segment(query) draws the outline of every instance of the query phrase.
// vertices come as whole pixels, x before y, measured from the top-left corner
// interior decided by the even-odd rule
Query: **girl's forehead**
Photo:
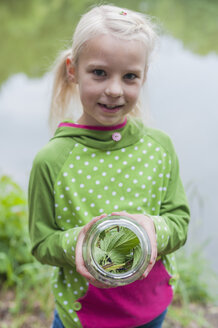
[[[100,61],[103,62],[107,61],[114,62],[121,62],[127,64],[137,64],[145,66],[146,62],[146,50],[145,45],[141,42],[137,40],[127,40],[119,39],[113,36],[109,35],[101,35],[88,40],[85,44],[81,51],[79,57],[79,61],[83,61],[96,62]]]

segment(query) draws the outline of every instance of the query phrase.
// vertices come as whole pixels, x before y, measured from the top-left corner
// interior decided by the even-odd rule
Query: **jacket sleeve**
[[[28,192],[29,220],[29,230],[32,247],[31,251],[38,261],[39,261],[43,264],[48,264],[54,266],[60,266],[75,265],[75,247],[78,235],[82,227],[78,227],[63,231],[58,227],[55,221],[54,187],[53,187],[55,179],[53,169],[50,168],[49,162],[46,162],[43,157],[38,154],[35,159],[33,165],[30,176]]]
[[[151,217],[153,220],[156,229],[157,241],[158,255],[165,255],[173,252],[183,246],[186,241],[187,237],[187,233],[190,217],[190,213],[184,189],[180,178],[179,171],[179,164],[177,156],[171,143],[171,159],[172,163],[170,177],[166,193],[161,205],[160,212],[160,216],[155,216]]]

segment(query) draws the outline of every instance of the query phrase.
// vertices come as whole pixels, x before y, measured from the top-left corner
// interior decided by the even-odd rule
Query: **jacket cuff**
[[[165,220],[164,217],[160,216],[149,216],[152,220],[154,224],[156,232],[157,246],[158,255],[159,254],[165,250],[166,246],[167,247],[170,236],[170,231],[168,225],[167,225]]]

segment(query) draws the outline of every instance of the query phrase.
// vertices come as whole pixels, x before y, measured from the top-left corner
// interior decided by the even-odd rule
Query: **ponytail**
[[[72,57],[72,52],[71,48],[61,52],[54,65],[54,79],[52,91],[50,110],[49,117],[49,123],[51,130],[55,129],[57,125],[61,120],[66,119],[72,119],[72,111],[69,110],[69,106],[73,97],[77,96],[77,88],[76,84],[71,81],[67,73],[66,60],[68,57]]]

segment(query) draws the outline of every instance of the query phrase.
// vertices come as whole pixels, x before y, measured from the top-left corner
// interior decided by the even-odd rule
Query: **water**
[[[154,125],[164,130],[171,136],[177,151],[180,160],[181,174],[191,206],[192,220],[188,244],[192,248],[194,244],[200,244],[207,240],[208,242],[206,253],[214,269],[218,271],[217,251],[218,247],[217,231],[218,227],[218,209],[216,205],[218,194],[218,173],[217,169],[218,165],[218,155],[217,150],[218,133],[217,129],[218,117],[218,56],[214,54],[210,54],[205,57],[193,54],[189,51],[184,49],[180,41],[167,37],[163,37],[161,44],[161,51],[154,64],[149,77],[149,85],[150,105],[153,115]]]
[[[162,129],[170,135],[173,141],[179,157],[182,177],[192,209],[192,220],[188,244],[190,248],[208,239],[209,243],[205,250],[213,268],[218,272],[218,264],[216,252],[218,245],[217,231],[218,227],[218,209],[216,205],[218,197],[218,175],[217,171],[218,163],[217,143],[218,137],[217,125],[218,121],[218,99],[217,95],[218,81],[218,55],[212,54],[202,57],[184,49],[181,42],[168,36],[164,36],[161,40],[160,48],[149,71],[146,91],[144,95],[144,102],[149,108],[152,119],[150,123],[155,127]],[[2,86],[0,93],[0,120],[1,124],[0,137],[1,156],[0,167],[0,174],[9,174],[27,191],[28,178],[33,158],[37,152],[50,138],[47,122],[50,93],[51,76],[47,74],[37,79],[31,79],[23,74],[17,74],[9,78]]]

